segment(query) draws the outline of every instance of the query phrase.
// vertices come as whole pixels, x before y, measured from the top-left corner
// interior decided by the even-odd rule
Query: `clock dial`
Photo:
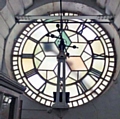
[[[70,93],[70,98],[69,107],[73,107],[84,104],[92,100],[97,97],[107,88],[109,84],[112,79],[115,69],[116,61],[115,50],[113,45],[113,41],[110,39],[108,35],[99,24],[95,23],[88,19],[84,20],[75,19],[73,20],[64,20],[63,26],[63,30],[61,32],[62,37],[66,46],[76,46],[79,48],[75,49],[70,47],[66,47],[67,53],[69,51],[70,57],[66,59],[66,64],[65,62],[66,68],[66,91]],[[51,107],[53,103],[53,92],[56,92],[57,80],[57,75],[58,65],[57,56],[59,52],[58,47],[60,43],[60,35],[57,28],[55,23],[51,23],[52,20],[42,20],[44,23],[32,23],[27,26],[19,36],[15,44],[13,51],[13,55],[12,64],[15,77],[17,81],[26,87],[26,94],[36,101]],[[52,38],[45,35],[49,33],[57,37]],[[60,22],[60,20],[53,20],[54,22]],[[86,20],[92,23],[85,23]],[[70,13],[73,15],[75,14]]]

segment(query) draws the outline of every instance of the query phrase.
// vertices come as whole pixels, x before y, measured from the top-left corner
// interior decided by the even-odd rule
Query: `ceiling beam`
[[[66,20],[77,19],[86,19],[97,20],[101,22],[111,22],[109,20],[115,19],[114,18],[114,16],[110,15],[82,15],[78,16],[62,16],[62,19]],[[16,21],[20,23],[25,22],[25,23],[29,22],[27,23],[31,22],[35,22],[36,21],[37,22],[41,22],[40,18],[41,19],[47,19],[56,20],[60,19],[60,16],[47,16],[33,15],[29,15],[25,16],[17,16],[15,17]],[[78,22],[80,21],[75,21]]]

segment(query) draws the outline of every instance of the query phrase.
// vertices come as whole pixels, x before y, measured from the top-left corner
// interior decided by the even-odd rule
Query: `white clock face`
[[[76,45],[79,49],[66,48],[68,53],[69,51],[70,57],[66,59],[66,92],[70,92],[70,99],[69,106],[72,107],[82,105],[92,100],[97,97],[107,88],[109,84],[112,79],[115,69],[116,59],[115,50],[113,45],[113,41],[111,40],[107,34],[99,24],[95,23],[90,20],[83,20],[76,19],[72,20],[64,20],[62,36],[66,45],[70,46]],[[48,106],[52,106],[53,102],[53,92],[56,92],[57,80],[57,69],[58,65],[57,56],[59,52],[58,47],[60,40],[59,38],[53,38],[46,36],[46,34],[53,34],[58,37],[59,37],[59,33],[55,23],[50,22],[59,22],[59,20],[42,20],[41,23],[32,23],[27,26],[19,36],[14,46],[12,62],[14,74],[17,81],[26,87],[26,94],[36,101]],[[84,21],[89,22],[91,23],[85,23]]]

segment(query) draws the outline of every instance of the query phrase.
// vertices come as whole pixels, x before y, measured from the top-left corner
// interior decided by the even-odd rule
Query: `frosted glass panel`
[[[35,74],[37,75],[34,75],[29,78],[28,79],[33,86],[37,89],[38,89],[46,82],[40,77],[38,76],[40,75]]]

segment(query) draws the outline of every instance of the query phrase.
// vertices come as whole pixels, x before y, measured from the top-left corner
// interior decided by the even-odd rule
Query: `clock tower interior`
[[[120,119],[120,77],[119,73],[120,69],[120,56],[119,52],[120,42],[120,27],[119,23],[120,19],[120,0],[111,1],[113,0],[66,0],[68,1],[60,0],[46,0],[42,1],[38,0],[0,0],[0,67],[0,119],[73,119]]]

